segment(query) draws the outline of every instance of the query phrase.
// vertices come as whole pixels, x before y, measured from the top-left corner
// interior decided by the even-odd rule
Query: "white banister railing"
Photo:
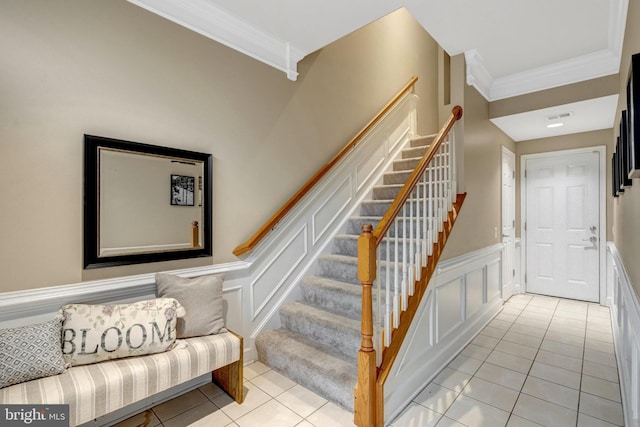
[[[358,243],[358,277],[362,284],[362,342],[358,357],[358,381],[355,392],[355,408],[354,421],[359,426],[382,425],[384,409],[383,386],[423,296],[465,196],[457,194],[455,175],[455,155],[454,134],[450,133],[456,121],[462,117],[462,107],[456,106],[445,124],[428,148],[375,229],[369,224],[364,225]]]

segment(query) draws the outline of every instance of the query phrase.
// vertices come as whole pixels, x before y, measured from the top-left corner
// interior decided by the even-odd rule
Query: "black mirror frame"
[[[84,134],[84,232],[83,265],[85,269],[108,267],[212,256],[212,155],[204,153],[133,142]],[[194,160],[203,162],[204,174],[202,194],[203,200],[203,245],[202,249],[181,250],[99,257],[99,202],[99,159],[98,154],[101,147],[111,148],[141,153]]]

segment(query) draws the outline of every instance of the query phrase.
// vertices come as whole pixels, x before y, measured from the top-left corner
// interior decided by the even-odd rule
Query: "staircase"
[[[393,163],[392,168],[384,174],[382,185],[376,186],[372,192],[372,199],[363,201],[360,207],[360,216],[349,218],[345,233],[334,237],[331,254],[320,255],[317,262],[317,275],[304,277],[300,284],[302,300],[285,304],[280,309],[281,329],[259,333],[255,342],[260,361],[305,387],[348,410],[353,411],[354,391],[358,372],[357,359],[361,341],[361,323],[362,289],[358,276],[357,242],[363,224],[377,225],[426,151],[434,136],[411,140],[409,145]]]

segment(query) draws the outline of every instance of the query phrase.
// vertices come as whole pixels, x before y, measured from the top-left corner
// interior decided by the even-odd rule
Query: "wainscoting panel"
[[[502,245],[498,244],[451,259],[441,262],[420,305],[414,321],[409,331],[401,350],[384,387],[386,420],[394,419],[406,405],[465,347],[500,310],[503,302],[500,293],[501,285]],[[435,320],[435,326],[430,323],[432,316]]]
[[[312,220],[312,226],[313,244],[316,244],[322,236],[342,213],[352,199],[352,194],[351,176],[348,176],[330,195],[320,207],[317,211],[313,213]]]
[[[640,427],[640,302],[627,274],[619,254],[614,244],[609,242],[607,246],[607,298],[610,304],[614,336],[615,349],[617,358],[625,423],[629,427]]]

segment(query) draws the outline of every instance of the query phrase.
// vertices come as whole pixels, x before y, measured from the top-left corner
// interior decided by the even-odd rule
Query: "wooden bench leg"
[[[243,375],[243,356],[244,352],[243,345],[243,337],[239,336],[240,342],[240,359],[237,361],[212,371],[212,380],[216,383],[230,396],[239,404],[243,403],[244,398]]]

